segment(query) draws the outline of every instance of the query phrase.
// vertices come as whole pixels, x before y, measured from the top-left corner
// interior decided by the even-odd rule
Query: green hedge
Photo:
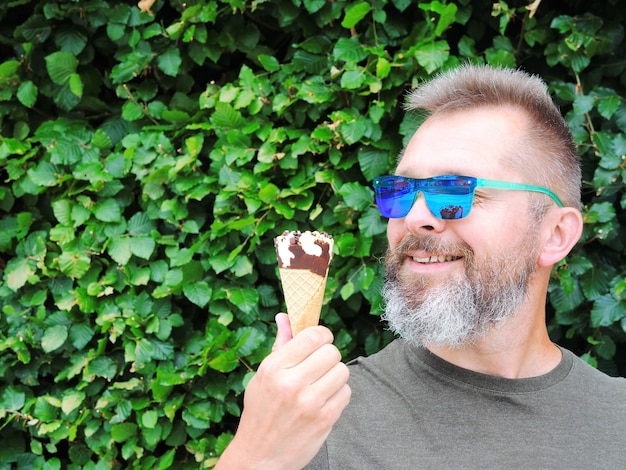
[[[625,4],[619,0],[558,2],[450,1],[360,0],[166,0],[131,2],[108,0],[10,0],[0,4],[0,238],[0,443],[0,468],[195,468],[212,465],[235,431],[244,387],[273,341],[273,315],[283,309],[272,238],[286,229],[319,229],[335,235],[336,248],[322,321],[332,328],[345,359],[377,351],[392,338],[378,321],[386,224],[373,206],[372,177],[393,171],[394,159],[417,124],[400,110],[405,92],[433,74],[466,61],[522,68],[545,77],[568,119],[583,158],[585,233],[574,253],[556,269],[550,288],[549,326],[552,337],[610,374],[626,375],[626,201]]]

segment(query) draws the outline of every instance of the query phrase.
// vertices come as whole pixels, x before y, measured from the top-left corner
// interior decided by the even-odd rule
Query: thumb
[[[281,347],[290,340],[292,339],[292,335],[290,323],[288,315],[284,313],[280,313],[276,315],[275,320],[278,328],[276,338],[273,346],[271,351],[274,351]]]

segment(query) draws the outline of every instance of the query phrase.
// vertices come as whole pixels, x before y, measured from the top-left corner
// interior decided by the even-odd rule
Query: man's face
[[[389,220],[388,229],[389,249],[386,260],[387,282],[385,289],[386,311],[385,316],[393,330],[410,341],[419,344],[459,346],[475,340],[485,334],[493,324],[512,315],[524,301],[532,275],[536,268],[537,245],[529,211],[528,197],[526,192],[477,188],[475,200],[470,214],[461,220],[440,220],[429,211],[421,193],[407,217]],[[396,170],[396,174],[414,178],[425,178],[439,175],[452,174],[518,182],[524,182],[522,175],[507,168],[506,159],[513,155],[524,125],[523,115],[509,109],[484,107],[468,111],[457,112],[428,119],[412,138]]]

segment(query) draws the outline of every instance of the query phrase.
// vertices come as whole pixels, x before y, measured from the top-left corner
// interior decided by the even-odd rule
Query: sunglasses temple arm
[[[483,179],[478,178],[477,181],[477,186],[482,187],[498,189],[519,190],[538,192],[550,196],[559,207],[564,207],[564,205],[558,196],[552,191],[546,188],[540,186],[518,183],[504,182],[495,180]]]

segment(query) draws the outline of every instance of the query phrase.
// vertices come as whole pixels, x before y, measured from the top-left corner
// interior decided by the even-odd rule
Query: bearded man
[[[384,317],[399,338],[377,354],[344,365],[326,327],[312,327],[291,339],[287,316],[279,313],[276,345],[247,388],[239,430],[218,464],[218,468],[318,469],[517,468],[613,469],[626,467],[626,380],[606,376],[550,340],[545,323],[546,293],[552,267],[567,255],[581,235],[580,190],[580,165],[569,129],[539,78],[518,71],[466,65],[435,78],[409,95],[407,109],[424,111],[426,118],[405,147],[394,174],[374,179],[377,206],[383,216],[389,218]]]

